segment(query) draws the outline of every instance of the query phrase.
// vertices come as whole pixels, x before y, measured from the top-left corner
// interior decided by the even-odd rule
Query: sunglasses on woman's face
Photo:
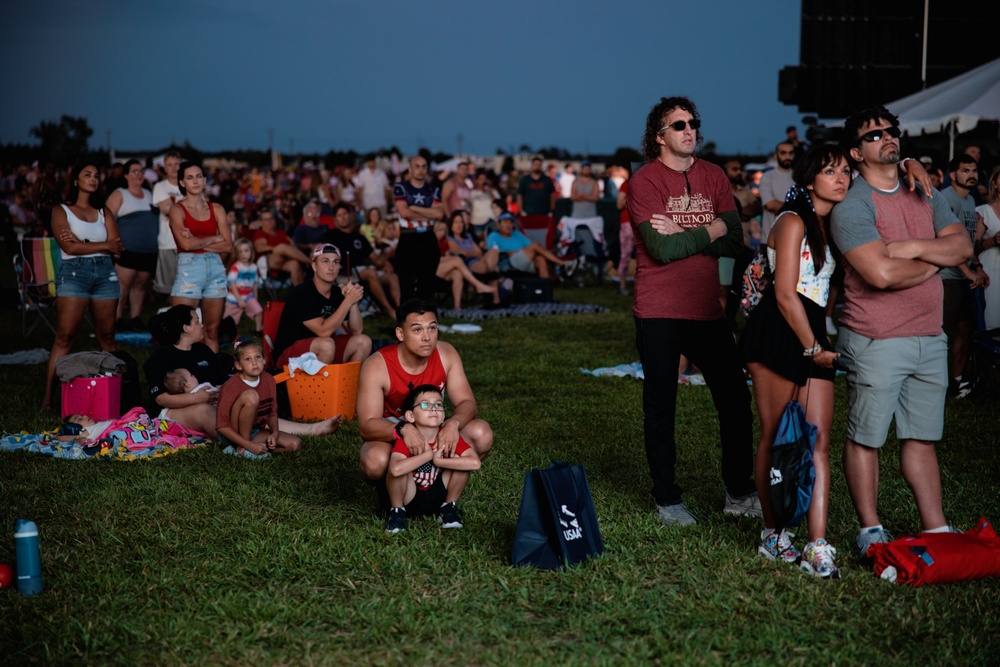
[[[860,136],[860,140],[869,143],[882,141],[884,133],[893,138],[899,138],[901,135],[901,130],[897,127],[891,126],[889,127],[870,131]]]

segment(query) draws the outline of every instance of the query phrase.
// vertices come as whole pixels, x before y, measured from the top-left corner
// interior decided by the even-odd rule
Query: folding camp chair
[[[279,270],[271,270],[268,265],[267,255],[257,258],[257,264],[261,280],[260,286],[264,289],[269,301],[274,301],[279,300],[283,295],[283,291],[291,287],[291,278],[289,273]]]
[[[39,323],[43,322],[55,333],[55,318],[56,280],[61,259],[60,248],[52,237],[30,238],[22,238],[18,252],[13,259],[22,315],[22,334],[26,336],[32,333]]]
[[[545,248],[551,251],[555,250],[555,222],[553,216],[543,215],[536,216],[519,216],[519,225],[522,232],[531,240],[537,242]]]
[[[269,301],[264,306],[263,331],[263,344],[265,355],[265,361],[268,368],[274,368],[277,359],[272,358],[274,346],[274,342],[276,338],[281,315],[283,309],[285,304],[281,301]]]

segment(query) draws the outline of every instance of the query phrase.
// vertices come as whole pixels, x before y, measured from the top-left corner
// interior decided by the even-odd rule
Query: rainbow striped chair
[[[22,314],[22,334],[27,337],[42,321],[55,333],[55,314],[56,280],[61,259],[60,248],[52,237],[37,238],[26,237],[21,240],[19,253],[13,258]]]

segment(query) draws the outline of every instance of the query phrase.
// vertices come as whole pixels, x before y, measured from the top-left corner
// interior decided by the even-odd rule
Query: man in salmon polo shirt
[[[893,418],[900,447],[900,470],[912,490],[924,531],[941,532],[954,530],[945,521],[935,442],[942,438],[944,405],[947,388],[947,340],[943,330],[943,285],[938,271],[972,259],[972,245],[967,232],[940,193],[925,194],[924,188],[905,187],[898,174],[901,165],[919,169],[916,159],[900,159],[898,119],[884,107],[873,107],[847,118],[841,140],[860,176],[853,182],[844,201],[834,207],[831,222],[833,240],[845,259],[844,305],[836,347],[847,370],[849,410],[844,456],[845,477],[861,528],[855,543],[863,556],[871,544],[891,541],[892,537],[881,525],[877,512],[879,471],[878,454]]]

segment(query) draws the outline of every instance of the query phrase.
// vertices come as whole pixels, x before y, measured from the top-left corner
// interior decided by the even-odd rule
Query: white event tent
[[[981,120],[1000,120],[1000,58],[960,75],[885,105],[900,120],[900,129],[912,135],[923,133],[947,132],[949,137],[949,160],[954,156],[954,140],[956,135],[974,129]]]

